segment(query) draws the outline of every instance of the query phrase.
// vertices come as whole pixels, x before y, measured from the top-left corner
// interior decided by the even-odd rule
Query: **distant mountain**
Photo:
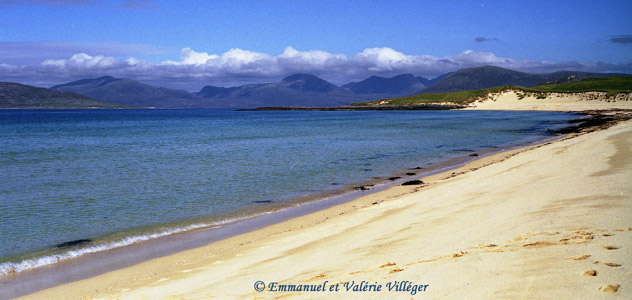
[[[429,80],[422,77],[416,77],[411,74],[404,74],[396,76],[390,78],[386,78],[378,76],[372,76],[364,80],[357,82],[351,82],[340,87],[346,88],[357,94],[381,94],[386,96],[384,97],[393,97],[409,95],[417,91],[426,87]]]
[[[251,108],[269,106],[296,106],[319,107],[338,106],[369,99],[375,99],[375,95],[357,95],[348,89],[336,86],[316,76],[304,74],[297,74],[286,77],[278,83],[244,85],[244,86],[226,88],[213,86],[206,86],[199,92],[195,94],[209,100],[209,105],[216,107],[241,108]]]
[[[527,87],[539,85],[549,81],[572,77],[593,78],[616,76],[624,76],[627,74],[601,73],[590,73],[575,71],[562,71],[544,74],[531,74],[493,66],[482,66],[484,67],[468,68],[459,70],[447,76],[430,87],[421,90],[416,94],[435,93],[441,93],[468,90],[476,90],[505,85],[515,85]]]
[[[349,83],[340,87],[313,75],[297,74],[289,76],[278,82],[263,84],[251,84],[233,87],[206,86],[194,94],[185,91],[153,86],[128,79],[116,78],[109,76],[91,79],[84,79],[51,87],[59,91],[69,91],[88,96],[96,99],[113,103],[143,107],[166,108],[250,108],[278,106],[297,107],[329,107],[346,105],[353,103],[427,93],[439,93],[466,90],[474,90],[503,85],[535,86],[544,82],[555,82],[560,83],[578,78],[603,77],[622,74],[610,74],[564,71],[546,74],[530,74],[492,66],[463,69],[456,72],[444,74],[431,80],[409,74],[404,74],[388,78],[373,76],[362,81]]]
[[[109,102],[142,107],[167,108],[194,108],[207,107],[207,101],[186,91],[153,86],[128,79],[116,78],[108,76],[92,79],[84,79],[64,84],[53,86],[51,89],[62,91],[69,91],[92,97],[101,100]]]
[[[77,93],[60,91],[9,82],[0,82],[0,109],[61,109],[90,108],[129,108],[129,106],[115,104],[97,100]]]
[[[405,96],[413,94],[424,88],[425,88],[430,86],[452,73],[447,73],[431,80],[423,77],[416,77],[411,74],[404,74],[388,78],[377,76],[372,76],[364,80],[357,82],[353,82],[340,86],[349,89],[356,94],[365,94],[382,95],[382,98],[388,98]]]
[[[428,87],[429,87],[440,81],[449,76],[453,74],[455,72],[448,72],[434,78],[428,81],[428,83],[423,83]]]

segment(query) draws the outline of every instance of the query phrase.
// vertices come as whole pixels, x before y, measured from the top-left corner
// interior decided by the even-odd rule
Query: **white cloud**
[[[218,58],[218,55],[210,55],[205,52],[197,52],[187,47],[182,49],[180,53],[181,62],[177,62],[173,63],[175,64],[201,65],[206,64],[209,60]]]
[[[373,72],[388,72],[408,66],[414,61],[414,56],[409,56],[389,48],[385,47],[383,48],[369,48],[360,53],[355,56],[355,60],[369,67],[366,69]]]
[[[140,59],[134,57],[120,58],[110,55],[80,52],[61,58],[50,58],[31,65],[17,64],[13,61],[5,60],[0,56],[0,81],[14,81],[29,84],[52,85],[84,78],[91,78],[107,75],[134,79],[153,84],[196,91],[205,85],[213,85],[226,86],[276,81],[286,76],[297,73],[313,74],[337,84],[341,84],[364,79],[372,75],[391,76],[407,73],[430,78],[463,68],[487,65],[493,65],[520,71],[535,73],[544,73],[562,70],[573,70],[595,72],[632,72],[632,63],[624,64],[591,63],[579,62],[558,62],[523,60],[499,57],[490,52],[479,52],[468,50],[452,56],[441,57],[405,54],[387,47],[377,48],[368,48],[351,57],[341,54],[335,54],[319,50],[300,51],[288,46],[281,54],[274,56],[268,54],[235,48],[220,54],[212,54],[196,51],[190,48],[183,48],[180,52],[180,60],[158,62]]]
[[[108,68],[113,66],[119,62],[123,63],[125,61],[118,61],[112,57],[106,57],[101,55],[95,56],[91,56],[87,54],[83,53],[79,53],[72,56],[68,59],[46,60],[41,64],[44,66],[55,66],[61,68],[66,68],[70,67],[77,68]]]
[[[48,60],[67,59],[75,54],[82,53],[94,56],[103,55],[101,56],[127,57],[137,55],[146,56],[161,55],[169,53],[168,49],[162,49],[150,45],[140,44],[129,44],[110,41],[88,42],[41,41],[43,42],[0,42],[0,62],[12,64],[17,64],[30,65],[39,64],[43,61]]]
[[[295,50],[293,47],[287,46],[283,53],[277,56],[277,60],[283,64],[294,63],[304,65],[323,66],[340,61],[343,61],[347,59],[347,57],[341,54],[333,54],[323,51],[318,50],[302,51]]]

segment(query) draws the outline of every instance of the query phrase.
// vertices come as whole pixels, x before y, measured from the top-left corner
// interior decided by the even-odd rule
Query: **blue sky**
[[[226,86],[255,82],[271,82],[295,72],[310,73],[340,84],[374,75],[387,76],[409,73],[430,78],[460,68],[491,64],[528,72],[548,72],[566,69],[603,72],[632,72],[632,1],[319,1],[144,1],[54,0],[0,1],[0,81],[12,81],[45,86],[82,78],[110,75],[195,91],[207,84]]]

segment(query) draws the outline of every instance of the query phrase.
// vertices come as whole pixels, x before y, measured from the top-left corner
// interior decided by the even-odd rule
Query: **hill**
[[[461,69],[451,74],[430,87],[421,90],[416,94],[439,93],[478,90],[492,87],[508,85],[514,85],[526,87],[530,87],[543,84],[548,81],[556,81],[561,83],[570,78],[594,78],[599,77],[622,76],[627,74],[599,73],[590,73],[575,71],[562,71],[544,74],[531,74],[493,66],[483,66],[481,67]]]
[[[53,86],[51,89],[62,91],[68,91],[77,93],[108,102],[141,107],[166,108],[197,108],[206,107],[207,103],[201,98],[186,91],[153,86],[128,79],[116,78],[108,76],[92,79],[84,79],[64,84]]]
[[[393,97],[409,95],[430,85],[431,81],[422,77],[416,77],[411,74],[404,74],[396,76],[390,78],[386,78],[377,76],[372,76],[364,80],[357,82],[352,82],[341,86],[342,88],[346,88],[357,94],[376,94],[383,95],[386,97]]]
[[[0,82],[0,109],[67,109],[90,108],[105,108],[109,109],[126,108],[130,108],[130,106],[115,104],[97,100],[77,93],[60,91],[9,82]]]
[[[572,93],[595,92],[605,92],[608,96],[613,96],[619,93],[632,93],[632,76],[617,76],[619,77],[595,78],[588,79],[581,81],[561,84],[537,86],[528,88],[519,86],[509,85],[495,87],[471,91],[461,91],[445,93],[430,93],[405,97],[358,103],[351,104],[357,106],[392,105],[405,105],[418,104],[441,103],[447,102],[464,105],[486,97],[490,94],[508,91],[514,91],[523,96],[534,94],[538,97],[545,97],[547,93]]]

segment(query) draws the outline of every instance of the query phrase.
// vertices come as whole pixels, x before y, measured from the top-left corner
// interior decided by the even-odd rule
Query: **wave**
[[[168,229],[155,233],[132,236],[124,238],[118,241],[110,242],[94,245],[79,249],[70,250],[63,253],[48,255],[32,259],[28,259],[18,262],[5,262],[0,264],[0,276],[21,272],[27,270],[57,263],[62,261],[81,256],[86,254],[104,251],[126,246],[136,243],[175,234],[203,228],[214,229],[218,228],[228,223],[236,222],[261,215],[266,213],[258,213],[258,214],[241,217],[233,218],[211,223],[202,223],[192,224],[187,226]]]

